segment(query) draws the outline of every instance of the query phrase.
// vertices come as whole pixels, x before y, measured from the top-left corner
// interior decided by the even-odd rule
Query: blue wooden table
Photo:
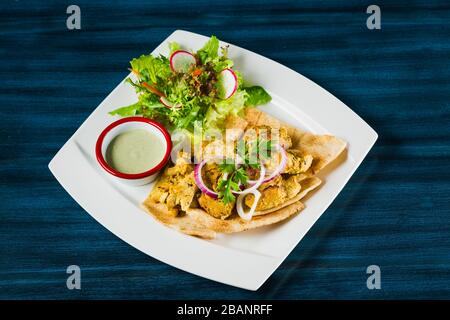
[[[68,1],[17,1],[7,0],[0,3],[0,117],[0,298],[62,299],[209,298],[276,298],[299,299],[332,298],[450,298],[450,7],[447,1],[378,1],[381,11],[381,30],[368,30],[366,25],[368,1],[207,1],[94,1],[78,0],[74,3],[81,8],[81,30],[68,30],[66,26]],[[125,77],[130,58],[150,51],[177,28],[208,35],[215,33],[219,38],[269,57],[305,75],[337,96],[370,124],[379,134],[379,140],[338,198],[286,260],[259,291],[251,292],[216,283],[178,270],[143,254],[116,237],[86,214],[55,180],[47,168],[50,159],[108,93]],[[73,264],[81,266],[82,290],[67,290],[66,285],[66,267]],[[366,269],[370,264],[381,267],[381,290],[368,290]]]

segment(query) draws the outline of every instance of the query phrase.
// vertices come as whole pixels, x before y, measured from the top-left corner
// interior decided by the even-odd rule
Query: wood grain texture
[[[0,129],[0,298],[29,299],[84,299],[267,298],[305,299],[328,298],[450,298],[450,23],[450,7],[447,1],[377,1],[382,11],[382,30],[370,32],[365,26],[367,1],[169,1],[92,1],[78,0],[82,15],[82,30],[68,31],[65,24],[67,3],[63,1],[2,1],[0,5],[0,114],[2,122]],[[207,35],[216,34],[219,38],[269,57],[305,75],[337,96],[370,124],[380,135],[378,142],[337,199],[286,260],[258,292],[250,292],[216,283],[175,269],[147,256],[120,240],[95,221],[78,206],[53,178],[47,167],[49,160],[108,93],[125,77],[128,60],[142,53],[149,52],[175,29],[183,29]],[[66,290],[66,266],[78,264],[82,271],[82,291]],[[382,274],[382,290],[366,289],[366,267],[372,264],[380,265]]]

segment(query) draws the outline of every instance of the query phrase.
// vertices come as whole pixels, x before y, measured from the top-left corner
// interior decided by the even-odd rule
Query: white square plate
[[[217,239],[209,241],[185,235],[164,226],[156,221],[139,207],[151,189],[152,185],[135,188],[119,184],[102,171],[95,158],[95,142],[102,129],[116,119],[108,115],[109,111],[137,101],[134,90],[128,84],[121,82],[94,111],[59,151],[49,164],[50,170],[65,189],[85,210],[110,231],[134,247],[159,260],[178,268],[209,279],[251,290],[257,290],[276,269],[293,249],[336,197],[360,164],[377,139],[377,133],[357,115],[334,96],[308,79],[288,68],[264,57],[230,44],[229,55],[235,62],[235,66],[249,82],[263,86],[272,95],[273,101],[261,109],[292,125],[320,134],[331,133],[348,141],[347,157],[327,173],[325,183],[309,197],[305,201],[306,208],[298,215],[284,223],[238,234],[220,235]],[[178,41],[184,48],[197,50],[207,41],[207,37],[179,30],[173,33],[155,49],[152,53],[168,55],[168,41]]]

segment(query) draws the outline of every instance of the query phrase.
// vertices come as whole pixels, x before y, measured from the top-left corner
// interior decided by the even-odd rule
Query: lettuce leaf
[[[215,72],[219,72],[227,68],[231,68],[234,64],[232,60],[228,58],[228,46],[226,46],[221,48],[221,55],[216,57],[211,61],[213,65],[213,68]],[[235,72],[236,74],[236,70],[234,70]]]
[[[170,76],[171,71],[168,59],[164,56],[154,57],[151,55],[141,55],[140,57],[135,59],[131,60],[130,64],[133,70],[137,71],[143,78],[143,80],[149,82],[154,83],[158,83],[159,80],[163,80]]]
[[[246,100],[245,103],[246,106],[256,106],[260,105],[265,104],[271,101],[271,96],[260,86],[251,86],[253,87],[249,87],[243,88],[246,92],[248,95]]]
[[[227,99],[216,102],[214,107],[209,107],[206,113],[205,117],[205,121],[206,129],[218,129],[223,128],[225,119],[229,114],[238,115],[245,107],[245,103],[247,95],[246,91],[238,90],[233,96]]]
[[[204,46],[203,48],[197,51],[197,54],[203,64],[205,64],[213,60],[218,57],[219,43],[219,41],[217,37],[213,35]]]
[[[169,46],[170,54],[171,54],[176,51],[181,49],[180,43],[179,45],[177,42],[169,42]]]
[[[108,113],[111,115],[118,115],[123,117],[134,116],[140,112],[141,106],[140,102],[138,102],[127,106],[121,107],[117,109],[110,112]]]
[[[164,106],[156,98],[151,95],[141,95],[138,97],[139,101],[133,104],[119,108],[109,112],[110,115],[118,115],[124,117],[139,115],[151,115],[153,109],[164,108]]]

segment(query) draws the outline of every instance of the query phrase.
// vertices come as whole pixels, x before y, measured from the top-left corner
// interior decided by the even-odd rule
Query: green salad
[[[178,43],[170,42],[170,57],[161,56],[143,55],[130,61],[130,66],[134,76],[125,80],[135,88],[139,101],[131,105],[122,107],[110,112],[111,115],[128,116],[139,115],[159,121],[171,131],[178,129],[185,129],[192,132],[197,125],[206,130],[213,129],[223,129],[225,119],[229,114],[240,115],[246,107],[256,106],[267,103],[271,100],[271,96],[260,86],[248,86],[242,76],[237,70],[233,69],[233,62],[228,56],[228,47],[219,47],[219,40],[213,35],[201,49],[195,52],[190,52],[182,49]]]

